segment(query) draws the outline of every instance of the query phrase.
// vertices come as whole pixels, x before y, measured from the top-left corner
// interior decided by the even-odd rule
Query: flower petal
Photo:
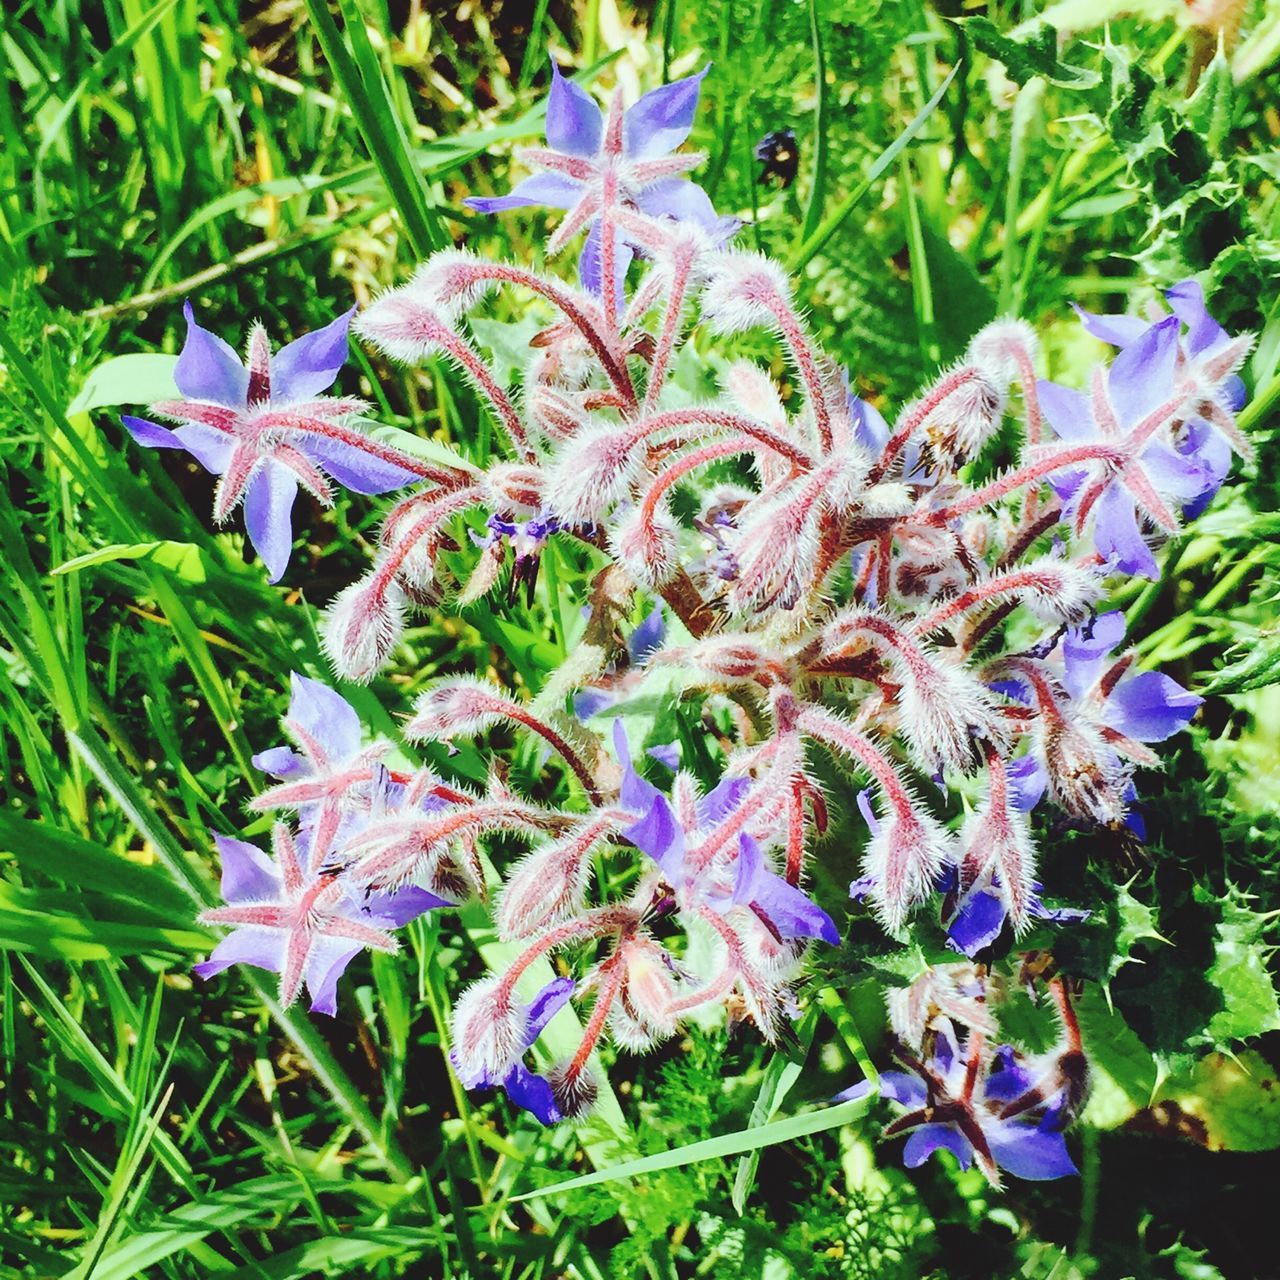
[[[633,631],[627,643],[629,657],[633,664],[642,664],[657,650],[661,647],[666,635],[666,625],[663,613],[662,603],[659,601],[648,615]]]
[[[320,937],[313,944],[307,958],[305,970],[305,981],[311,1000],[310,1011],[335,1017],[337,1010],[336,988],[339,979],[350,963],[364,948],[345,939]]]
[[[569,1001],[575,988],[574,979],[567,977],[561,977],[553,980],[541,989],[528,1006],[526,1031],[525,1035],[526,1047],[531,1047],[536,1041],[547,1024]]]
[[[652,182],[639,191],[636,197],[636,204],[641,211],[652,217],[669,216],[678,222],[689,223],[708,231],[717,227],[720,220],[706,192],[696,183],[683,178],[669,178]]]
[[[1127,574],[1144,576],[1154,580],[1159,576],[1157,565],[1150,548],[1142,535],[1132,500],[1118,483],[1112,485],[1099,500],[1095,509],[1095,545],[1098,552],[1114,569]]]
[[[1124,348],[1140,338],[1149,327],[1149,321],[1139,317],[1124,315],[1102,315],[1090,312],[1073,302],[1073,308],[1086,331],[1102,341],[1119,348]]]
[[[557,1124],[563,1117],[556,1104],[551,1086],[545,1078],[530,1071],[521,1063],[517,1063],[503,1079],[502,1085],[507,1095],[514,1104],[533,1115],[545,1126]]]
[[[245,498],[245,523],[249,538],[268,570],[268,581],[274,583],[279,581],[288,565],[292,548],[291,510],[297,490],[297,480],[286,467],[268,461],[261,465],[249,483]]]
[[[592,225],[585,241],[579,259],[579,277],[584,289],[598,298],[602,293],[602,237],[601,222],[597,219]],[[631,246],[615,232],[614,293],[615,306],[620,310],[623,305],[625,276],[634,256]]]
[[[187,337],[173,372],[175,384],[184,398],[211,402],[234,408],[242,408],[246,406],[249,378],[248,371],[233,349],[223,339],[196,324],[192,305],[188,302],[183,305],[187,325]]]
[[[279,746],[251,755],[251,763],[259,770],[281,780],[310,772],[309,766],[304,758],[287,746]]]
[[[360,752],[363,736],[361,722],[356,711],[342,695],[324,683],[293,672],[291,676],[291,697],[288,714],[289,719],[297,723],[322,749],[330,762],[346,761]]]
[[[227,904],[277,901],[282,893],[282,882],[279,870],[268,855],[250,843],[215,833],[213,840],[221,859],[221,896]]]
[[[1176,316],[1169,316],[1148,328],[1144,334],[1124,348],[1112,363],[1107,379],[1109,397],[1122,429],[1132,427],[1169,397],[1172,391],[1177,358],[1180,322]]]
[[[523,179],[507,195],[490,197],[471,197],[464,200],[465,205],[478,213],[491,214],[522,207],[546,207],[566,210],[577,204],[584,191],[582,184],[567,176],[551,173],[539,173]]]
[[[1187,690],[1167,675],[1156,672],[1142,672],[1123,679],[1107,701],[1107,720],[1110,725],[1130,737],[1142,742],[1162,741],[1183,729],[1194,716],[1203,699]]]
[[[545,136],[548,144],[552,149],[571,156],[594,157],[599,152],[603,134],[603,115],[599,106],[585,90],[562,74],[557,64],[552,60],[552,85],[547,99]]]
[[[926,1124],[912,1132],[905,1145],[903,1153],[903,1165],[908,1168],[916,1168],[936,1152],[940,1150],[949,1151],[956,1156],[962,1169],[967,1169],[972,1162],[973,1152],[971,1144],[959,1131],[948,1125],[940,1124]]]
[[[695,75],[676,81],[645,94],[625,112],[623,123],[624,152],[629,160],[650,159],[670,154],[688,138],[696,112],[702,81],[710,69],[709,64]]]
[[[187,423],[177,428],[173,434],[183,447],[210,473],[220,475],[226,471],[236,446],[235,438],[227,433],[199,423]]]
[[[999,895],[986,885],[978,885],[960,900],[953,918],[947,925],[948,945],[971,958],[998,938],[1006,919],[1006,909]]]
[[[235,930],[220,941],[211,953],[209,959],[193,966],[192,972],[206,980],[236,964],[246,964],[272,972],[279,972],[282,966],[285,941],[283,933],[244,926]]]
[[[148,420],[129,415],[122,415],[121,420],[136,442],[146,447],[182,450],[186,447],[175,431]]]
[[[1016,1177],[1026,1180],[1051,1180],[1079,1172],[1068,1154],[1062,1134],[1056,1131],[1033,1128],[1024,1123],[1007,1122],[993,1126],[987,1130],[988,1141],[993,1157],[1000,1168]]]
[[[1190,355],[1196,355],[1228,340],[1228,333],[1209,313],[1205,303],[1203,289],[1194,278],[1178,282],[1164,293],[1173,313],[1187,326],[1186,345]]]
[[[1123,642],[1126,626],[1124,614],[1119,611],[1109,611],[1094,618],[1086,624],[1069,629],[1063,640],[1064,684],[1072,697],[1081,698],[1097,683],[1107,663],[1108,656]]]
[[[802,890],[791,885],[782,877],[764,870],[756,879],[751,900],[769,920],[784,939],[804,937],[819,939],[831,945],[840,945],[840,934],[832,918],[812,901]]]
[[[357,308],[353,306],[324,327],[304,335],[280,349],[270,359],[271,382],[270,389],[271,404],[278,406],[313,398],[331,387],[348,355],[348,328]]]

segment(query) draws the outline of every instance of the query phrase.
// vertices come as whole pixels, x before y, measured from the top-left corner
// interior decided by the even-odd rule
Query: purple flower
[[[193,971],[206,979],[239,962],[280,974],[280,1000],[286,1007],[295,1001],[305,981],[315,1012],[336,1013],[336,982],[352,959],[366,948],[394,953],[399,946],[390,932],[434,908],[451,904],[415,885],[392,892],[367,894],[322,871],[306,831],[295,838],[281,823],[273,831],[274,860],[250,843],[216,834],[214,839],[222,860],[222,897],[228,905],[203,912],[200,922],[233,926],[232,930]]]
[[[451,1059],[464,1086],[469,1089],[501,1087],[515,1104],[534,1115],[544,1126],[558,1123],[563,1117],[555,1101],[550,1083],[543,1077],[531,1071],[519,1059],[499,1078],[493,1078],[483,1068],[467,1071],[455,1051],[450,1053]],[[516,1056],[520,1057],[531,1048],[553,1016],[569,1001],[575,986],[572,978],[556,978],[543,988],[524,1011],[523,1024]]]
[[[916,1168],[940,1149],[951,1152],[964,1170],[974,1161],[995,1186],[1002,1171],[1025,1180],[1050,1180],[1077,1173],[1062,1136],[1064,1097],[1052,1096],[1024,1109],[1021,1105],[1036,1089],[1036,1079],[1010,1047],[1002,1045],[987,1063],[962,1052],[947,1029],[939,1032],[933,1057],[922,1063],[903,1055],[913,1073],[888,1071],[879,1075],[879,1093],[909,1110],[885,1128],[886,1138],[909,1132],[903,1155],[905,1167]],[[864,1081],[836,1097],[842,1102],[869,1094],[871,1083]]]
[[[1078,705],[1088,707],[1102,725],[1139,743],[1161,742],[1186,727],[1204,700],[1159,672],[1131,672],[1128,660],[1110,661],[1110,655],[1124,641],[1125,621],[1123,613],[1115,611],[1099,615],[1088,624],[1070,629],[1063,640],[1063,684]]]
[[[624,770],[620,798],[622,806],[642,816],[622,833],[661,867],[666,878],[681,898],[703,904],[722,914],[736,907],[746,908],[779,939],[816,938],[837,946],[841,938],[832,918],[799,889],[767,868],[759,843],[744,832],[735,843],[735,855],[727,868],[719,861],[696,867],[687,856],[686,833],[665,795],[635,772],[621,721],[614,722],[615,747]],[[747,778],[726,778],[696,802],[696,831],[705,834],[732,817],[746,797],[751,785]],[[726,879],[725,870],[732,872],[732,880]]]
[[[207,470],[221,477],[215,496],[214,517],[221,523],[243,501],[247,533],[274,583],[285,573],[292,547],[291,512],[299,484],[326,506],[333,503],[331,480],[362,494],[377,494],[421,481],[422,473],[410,459],[372,441],[345,421],[364,407],[360,400],[323,397],[345,360],[351,309],[322,329],[309,333],[272,354],[264,330],[257,324],[250,331],[247,360],[243,362],[223,340],[196,323],[192,306],[186,303],[187,337],[173,374],[182,399],[153,404],[150,411],[180,425],[174,430],[142,418],[126,416],[122,420],[137,442],[148,447],[186,450]]]
[[[1117,571],[1156,578],[1159,570],[1142,531],[1140,513],[1167,532],[1177,530],[1178,522],[1168,503],[1192,504],[1203,495],[1207,480],[1203,461],[1183,454],[1159,433],[1167,424],[1157,411],[1173,402],[1178,354],[1179,318],[1173,315],[1151,326],[1125,346],[1104,375],[1097,371],[1091,395],[1045,381],[1038,383],[1043,414],[1059,437],[1073,445],[1095,444],[1113,450],[1112,459],[1093,464],[1088,471],[1070,470],[1059,473],[1052,485],[1073,514],[1078,528],[1093,514],[1095,546],[1103,560]]]
[[[504,543],[510,543],[515,553],[509,594],[514,600],[523,586],[527,606],[532,608],[542,552],[549,537],[561,529],[560,522],[553,516],[539,514],[526,521],[518,521],[493,514],[486,521],[487,534],[477,535],[473,530],[469,535],[475,545],[486,550],[501,548]]]
[[[707,70],[649,92],[622,114],[619,129],[613,109],[608,119],[586,91],[563,76],[553,61],[553,81],[546,105],[546,148],[523,148],[517,153],[526,164],[545,170],[521,181],[506,196],[470,198],[464,203],[480,213],[490,214],[521,207],[548,207],[568,211],[552,242],[558,248],[585,227],[590,229],[578,264],[583,286],[597,295],[602,291],[600,214],[606,200],[606,186],[616,184],[616,200],[647,215],[692,223],[720,239],[738,229],[736,220],[718,218],[704,190],[679,176],[701,163],[702,155],[673,155],[689,136],[697,106],[701,82]],[[615,253],[615,297],[634,251],[620,240]]]

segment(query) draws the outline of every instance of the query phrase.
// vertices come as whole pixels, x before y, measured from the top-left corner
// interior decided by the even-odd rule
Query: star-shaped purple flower
[[[280,999],[286,1008],[296,1000],[304,982],[311,996],[311,1010],[332,1015],[336,1012],[336,983],[352,959],[366,948],[394,953],[399,946],[390,932],[432,909],[452,904],[415,885],[389,893],[365,894],[318,867],[306,832],[295,838],[282,823],[273,831],[274,860],[248,842],[218,835],[214,839],[222,860],[222,895],[227,905],[205,911],[199,918],[202,923],[233,926],[233,930],[215,948],[208,960],[193,967],[197,976],[208,978],[239,962],[280,974]]]
[[[758,843],[746,833],[737,838],[732,881],[726,883],[721,866],[692,867],[686,856],[686,834],[668,800],[657,788],[640,777],[634,768],[621,721],[615,721],[614,744],[624,771],[620,797],[622,806],[642,816],[622,833],[656,862],[677,892],[722,914],[737,906],[750,910],[778,939],[815,938],[838,946],[840,935],[831,917],[799,889],[768,869]],[[747,778],[724,778],[696,804],[697,830],[707,831],[731,818],[752,785]]]
[[[606,115],[585,90],[563,76],[553,61],[553,79],[546,110],[546,148],[521,148],[516,154],[525,164],[544,170],[521,181],[505,196],[467,198],[466,205],[487,215],[515,208],[543,206],[567,211],[549,246],[554,252],[585,227],[590,229],[578,264],[583,286],[598,296],[602,288],[601,210],[610,199],[652,217],[667,217],[694,224],[718,238],[727,238],[737,227],[737,220],[718,218],[704,189],[680,176],[703,160],[700,154],[673,154],[689,137],[697,106],[701,82],[708,70],[648,92],[622,114],[620,122]],[[620,240],[615,257],[615,295],[634,251]]]
[[[1036,1079],[1010,1047],[1001,1046],[982,1070],[974,1071],[970,1055],[962,1052],[948,1031],[939,1033],[934,1054],[926,1063],[905,1057],[913,1073],[890,1071],[879,1075],[879,1093],[909,1110],[885,1129],[886,1138],[909,1132],[903,1155],[904,1166],[915,1169],[937,1151],[949,1150],[966,1170],[974,1161],[995,1186],[1002,1171],[1024,1180],[1050,1180],[1077,1173],[1061,1133],[1064,1099],[1054,1096],[1025,1109],[1013,1109],[1036,1088]],[[838,1101],[854,1100],[871,1092],[870,1082],[864,1081],[836,1096]]]
[[[378,494],[422,481],[424,473],[414,460],[363,435],[346,421],[365,407],[360,400],[324,396],[347,357],[347,332],[354,309],[273,353],[260,324],[250,330],[247,360],[243,362],[223,340],[196,323],[192,306],[186,303],[187,337],[173,374],[182,399],[152,404],[151,412],[181,425],[174,430],[128,414],[122,420],[137,442],[149,447],[186,450],[207,470],[221,477],[215,496],[214,516],[221,523],[243,501],[247,533],[274,583],[285,573],[292,547],[291,511],[299,484],[326,506],[334,501],[330,479],[360,494]]]
[[[544,1126],[558,1123],[563,1117],[555,1101],[550,1084],[546,1078],[529,1070],[522,1061],[518,1061],[500,1078],[493,1078],[485,1071],[466,1073],[459,1063],[457,1056],[451,1053],[451,1060],[465,1088],[472,1089],[502,1088],[513,1103],[534,1115]],[[563,977],[552,980],[534,998],[524,1011],[524,1022],[519,1053],[521,1057],[533,1046],[550,1020],[571,998],[575,984],[571,978]]]

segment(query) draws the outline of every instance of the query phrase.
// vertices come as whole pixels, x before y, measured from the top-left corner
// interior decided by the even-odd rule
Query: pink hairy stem
[[[886,444],[880,458],[872,468],[868,476],[868,484],[876,484],[882,479],[915,432],[949,395],[978,376],[978,370],[971,366],[965,366],[946,375],[927,392],[925,396],[901,419]]]
[[[582,1039],[565,1072],[567,1080],[575,1080],[585,1067],[602,1033],[610,1011],[620,989],[626,971],[621,962],[622,954],[616,950],[601,966],[602,981],[598,989],[597,998],[585,1027]]]
[[[430,499],[428,511],[403,535],[396,538],[394,546],[379,566],[370,584],[379,599],[384,595],[415,545],[450,516],[477,503],[482,496],[477,488],[466,488]]]
[[[540,937],[533,940],[503,975],[498,989],[501,998],[509,999],[516,984],[527,968],[543,955],[571,940],[591,936],[601,937],[622,929],[635,913],[613,906],[596,909],[556,927]]]
[[[953,597],[914,624],[913,631],[918,636],[928,635],[958,615],[985,604],[1000,600],[1003,596],[1028,588],[1039,588],[1051,591],[1060,584],[1060,577],[1051,570],[1031,568],[1013,571],[985,582]]]
[[[694,426],[732,430],[749,437],[790,461],[797,470],[806,471],[812,469],[813,461],[807,451],[772,430],[741,415],[717,408],[695,407],[670,410],[653,416],[640,418],[628,432],[637,439],[666,430]]]
[[[915,822],[912,803],[891,763],[871,740],[835,716],[814,704],[809,704],[801,714],[801,730],[823,742],[836,747],[859,762],[878,784],[885,798],[893,807],[901,820]]]
[[[1100,461],[1115,465],[1123,461],[1124,454],[1115,444],[1095,443],[1070,447],[1031,462],[1001,476],[953,503],[931,511],[919,512],[904,518],[904,522],[940,525],[950,520],[973,512],[1035,481],[1042,480],[1056,471],[1083,462]]]
[[[642,412],[650,411],[658,402],[665,380],[670,359],[682,327],[681,320],[690,271],[694,255],[693,246],[684,240],[676,245],[673,252],[672,277],[658,342],[651,366]]]
[[[533,272],[509,264],[474,262],[453,269],[472,275],[476,279],[494,280],[526,288],[550,301],[579,332],[595,353],[611,383],[628,406],[635,406],[635,392],[625,366],[605,342],[596,326],[579,306],[569,291]]]
[[[796,313],[774,289],[769,288],[760,299],[773,313],[806,387],[806,393],[811,405],[823,452],[831,452],[833,441],[830,413],[820,372],[807,335]]]

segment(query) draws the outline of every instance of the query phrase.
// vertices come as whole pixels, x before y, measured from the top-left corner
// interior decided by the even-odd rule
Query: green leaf
[[[1280,682],[1280,632],[1263,632],[1256,637],[1243,657],[1221,669],[1205,688],[1205,692],[1216,694],[1236,694],[1258,689]]]
[[[1232,125],[1235,91],[1235,84],[1230,65],[1224,55],[1220,44],[1217,52],[1202,76],[1199,86],[1187,105],[1186,119],[1204,139],[1211,153],[1219,155]]]
[[[820,1110],[682,1146],[564,1181],[512,1198],[513,1202],[537,1199],[571,1190],[614,1182],[654,1172],[681,1167],[695,1162],[738,1155],[844,1126],[864,1114],[873,1100],[874,1094]]]
[[[143,404],[159,400],[177,398],[180,394],[172,378],[177,361],[177,356],[155,353],[132,353],[111,358],[96,366],[89,374],[80,390],[65,412],[69,416],[109,406]]]
[[[1215,1043],[1225,1047],[1232,1042],[1280,1029],[1280,1003],[1268,961],[1276,947],[1268,938],[1275,928],[1280,911],[1256,912],[1245,905],[1251,899],[1232,887],[1224,898],[1212,897],[1222,909],[1215,941],[1213,962],[1206,977],[1222,994],[1222,1007],[1209,1022],[1208,1033]],[[1206,891],[1197,890],[1196,897],[1202,901],[1210,897]]]
[[[1248,1051],[1237,1056],[1214,1052],[1164,1083],[1151,1110],[1152,1117],[1172,1126],[1214,1151],[1260,1152],[1280,1148],[1280,1083],[1275,1069],[1258,1052]]]
[[[1051,83],[1063,88],[1088,89],[1100,83],[1100,74],[1089,69],[1065,63],[1058,59],[1058,32],[1046,23],[1038,23],[1026,30],[1023,40],[1016,40],[1000,32],[990,18],[972,17],[958,22],[977,48],[1002,64],[1010,78],[1021,86],[1036,76],[1042,76]]]
[[[75,573],[94,565],[125,560],[146,560],[175,574],[184,581],[192,583],[204,583],[209,575],[209,566],[204,552],[194,544],[174,541],[156,541],[129,545],[121,544],[108,545],[74,558],[54,568],[51,572],[55,575]]]
[[[470,316],[468,324],[477,342],[489,352],[492,368],[499,383],[507,387],[514,373],[523,373],[529,364],[532,339],[547,326],[547,319],[535,310],[516,321],[509,322]]]
[[[1076,1006],[1082,1041],[1092,1071],[1093,1085],[1083,1119],[1088,1123],[1103,1130],[1118,1127],[1151,1101],[1159,1078],[1158,1064],[1153,1054],[1119,1014],[1108,1004],[1099,988],[1093,983],[1087,985]]]

